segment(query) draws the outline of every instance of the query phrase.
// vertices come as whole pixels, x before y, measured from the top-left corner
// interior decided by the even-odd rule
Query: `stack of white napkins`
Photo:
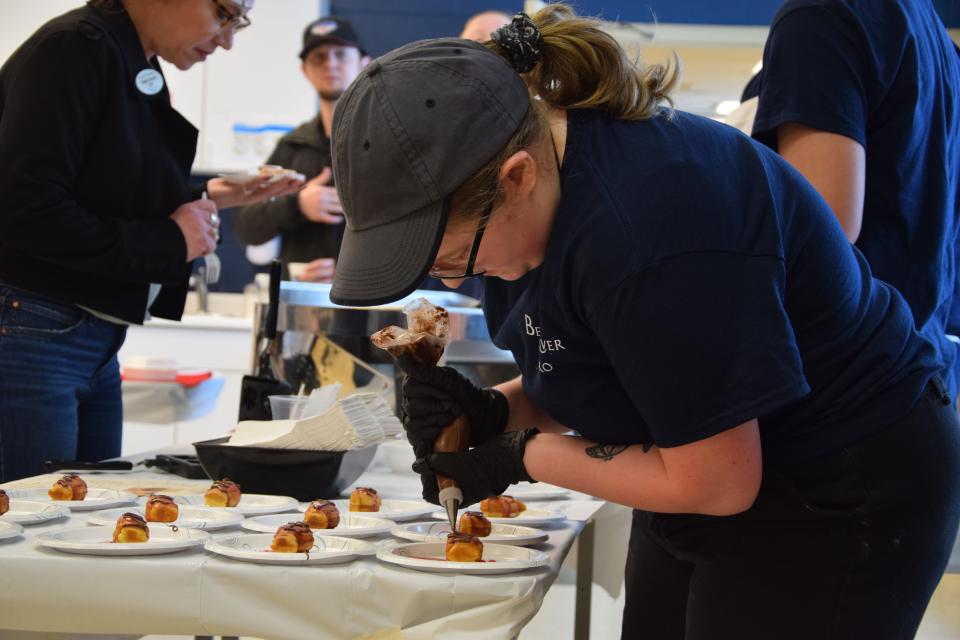
[[[356,393],[338,399],[340,384],[333,384],[313,391],[302,413],[303,417],[295,420],[249,421],[240,422],[227,444],[235,446],[251,446],[273,448],[327,451],[342,451],[367,447],[378,443],[401,432],[403,426],[381,396],[375,393]]]

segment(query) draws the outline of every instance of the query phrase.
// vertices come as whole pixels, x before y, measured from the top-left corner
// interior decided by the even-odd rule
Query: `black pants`
[[[626,569],[626,597],[622,638],[626,640],[899,640],[913,637],[950,556],[960,518],[960,421],[950,399],[932,383],[910,413],[890,427],[836,452],[790,468],[766,468],[758,499],[750,510],[732,517],[655,514],[635,510]]]

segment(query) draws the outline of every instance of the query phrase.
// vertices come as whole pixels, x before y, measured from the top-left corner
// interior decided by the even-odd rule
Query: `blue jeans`
[[[126,335],[126,327],[104,321],[75,306],[58,302],[0,282],[0,483],[43,473],[45,460],[54,459],[96,461],[120,455],[122,435],[122,412],[119,367],[116,355]]]

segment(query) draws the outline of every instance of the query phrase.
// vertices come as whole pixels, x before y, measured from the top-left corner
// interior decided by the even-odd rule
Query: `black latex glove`
[[[423,499],[434,504],[439,504],[439,489],[437,483],[437,474],[453,478],[461,488],[464,498],[461,509],[489,497],[503,494],[509,485],[522,481],[535,482],[527,473],[523,460],[527,440],[540,432],[536,428],[522,431],[511,431],[495,436],[477,447],[461,453],[434,453],[418,459],[413,466],[414,471],[420,473],[423,486]]]
[[[422,365],[407,355],[403,355],[395,361],[404,374],[402,384],[402,402],[405,432],[418,457],[424,457],[433,451],[433,444],[443,428],[460,415],[465,415],[470,423],[470,444],[476,446],[505,431],[509,414],[509,405],[504,395],[495,389],[478,387],[453,368]]]

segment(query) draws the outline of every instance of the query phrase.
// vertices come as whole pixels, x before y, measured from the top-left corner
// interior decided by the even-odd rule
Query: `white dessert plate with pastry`
[[[281,513],[297,509],[299,505],[298,501],[291,497],[262,494],[251,494],[243,493],[236,507],[211,507],[206,505],[203,494],[180,496],[173,496],[174,501],[180,504],[201,507],[217,511],[232,512],[247,516]]]
[[[564,488],[542,483],[526,483],[517,485],[511,485],[505,493],[519,500],[526,501],[565,499],[570,498],[570,491]]]
[[[304,174],[288,169],[274,165],[263,165],[260,170],[252,171],[245,171],[219,174],[226,182],[243,186],[251,183],[263,176],[269,176],[263,184],[271,184],[288,177],[295,178],[301,181],[306,181]]]
[[[389,533],[396,525],[392,520],[355,513],[341,513],[338,526],[331,529],[311,529],[314,536],[339,536],[357,538],[367,537]],[[282,525],[297,519],[296,514],[277,514],[254,517],[247,519],[243,522],[242,527],[247,530],[256,532],[273,533]]]
[[[90,511],[115,507],[133,503],[137,495],[128,492],[106,489],[87,488],[85,500],[52,500],[45,489],[6,490],[11,500],[23,500],[32,501],[64,507],[72,511]]]
[[[150,523],[157,524],[175,525],[186,529],[217,530],[237,525],[243,522],[244,518],[242,514],[223,509],[217,509],[184,505],[178,507],[178,517],[175,521],[168,523]],[[114,526],[118,518],[128,511],[145,518],[144,507],[134,507],[120,508],[94,512],[87,517],[86,522],[91,525]]]
[[[102,556],[138,556],[167,554],[202,546],[210,537],[210,533],[193,529],[179,528],[175,531],[168,525],[160,523],[149,523],[150,538],[146,542],[112,543],[112,529],[107,527],[87,527],[67,529],[40,534],[35,541],[36,545],[68,553]]]
[[[11,499],[8,511],[0,517],[0,523],[9,522],[24,525],[40,524],[55,519],[70,516],[70,510],[53,502],[43,502]],[[7,494],[14,493],[8,489]]]
[[[544,565],[548,560],[547,554],[537,550],[516,546],[484,543],[482,561],[476,562],[458,562],[445,560],[445,543],[410,543],[387,547],[381,547],[376,554],[381,561],[417,570],[438,573],[484,574],[497,574],[518,572]]]
[[[0,521],[0,540],[5,540],[20,536],[22,534],[23,530],[22,526],[16,523]]]
[[[380,508],[377,512],[350,512],[350,500],[333,500],[343,516],[352,513],[359,515],[366,515],[383,518],[395,521],[405,521],[426,516],[435,512],[439,507],[423,501],[382,499]]]
[[[525,546],[541,543],[548,539],[548,534],[538,529],[510,524],[491,523],[491,534],[479,538],[485,545],[489,543]],[[448,522],[419,522],[398,525],[391,530],[392,535],[399,538],[416,542],[445,543],[451,528]]]
[[[562,522],[566,519],[565,515],[551,510],[536,508],[528,508],[515,517],[503,517],[485,516],[494,524],[506,524],[528,526],[550,524]],[[433,517],[440,520],[446,520],[447,516],[445,512],[434,512]]]
[[[212,540],[205,545],[206,551],[236,560],[261,564],[298,565],[318,565],[344,563],[360,557],[374,555],[377,547],[371,543],[351,538],[332,536],[315,537],[313,548],[308,552],[287,553],[271,551],[271,544],[274,537],[273,533],[257,533]]]

